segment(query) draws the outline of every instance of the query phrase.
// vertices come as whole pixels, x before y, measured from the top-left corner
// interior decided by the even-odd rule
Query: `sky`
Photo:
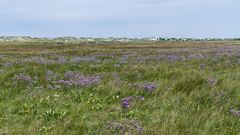
[[[59,37],[64,36],[87,37],[171,37],[179,38],[183,37],[194,38],[240,38],[240,0],[0,0],[0,36],[23,36],[46,37]]]

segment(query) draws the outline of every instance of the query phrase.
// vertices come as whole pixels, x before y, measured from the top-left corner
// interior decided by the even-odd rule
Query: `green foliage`
[[[173,88],[173,92],[182,92],[188,94],[190,94],[192,91],[201,89],[204,86],[202,85],[206,85],[206,79],[198,75],[192,75],[190,76],[185,76],[177,81]]]
[[[165,135],[180,134],[184,135],[189,134],[239,134],[240,120],[237,115],[229,112],[230,108],[237,111],[240,106],[239,61],[238,51],[239,49],[238,42],[141,42],[139,41],[126,43],[116,42],[86,42],[76,43],[38,42],[24,42],[0,43],[0,134],[21,134],[25,135],[40,134],[100,134],[104,135],[111,134],[160,134]],[[69,71],[73,71],[85,76],[99,75],[101,78],[99,82],[93,85],[81,86],[73,86],[68,83],[74,79],[67,79],[65,74]],[[145,83],[152,83],[156,84],[156,88],[150,92],[146,91],[147,88],[140,85]],[[124,108],[122,99],[130,96],[129,106]],[[60,80],[67,84],[56,84]],[[189,56],[194,57],[194,59],[189,59]],[[46,73],[50,73],[49,77]]]

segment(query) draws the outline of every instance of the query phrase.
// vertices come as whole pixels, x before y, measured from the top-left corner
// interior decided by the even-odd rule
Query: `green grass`
[[[137,42],[121,43],[117,42],[101,44],[71,43],[59,45],[53,42],[49,43],[40,42],[34,43],[0,43],[0,134],[15,134],[19,135],[46,134],[100,134],[104,135],[108,134],[162,134],[160,135],[179,134],[184,135],[188,134],[225,135],[239,134],[240,118],[230,113],[229,110],[233,107],[236,111],[240,106],[240,65],[237,53],[240,49],[240,42],[224,42]],[[59,78],[64,78],[64,74],[69,71],[74,71],[86,75],[100,75],[102,79],[99,83],[88,87],[77,86],[56,88],[47,87],[52,83],[45,80],[45,76],[48,71],[52,71],[55,74],[59,74]],[[36,57],[42,57],[48,60],[53,60],[58,61],[58,57],[63,57],[68,61],[75,57],[89,57],[91,56],[96,57],[97,61],[90,61],[42,64],[35,61],[23,61],[29,58]],[[210,57],[187,60],[180,60],[174,61],[155,59],[150,59],[142,60],[143,57],[177,55],[181,57],[186,57],[192,54],[200,54],[207,55]],[[156,83],[157,87],[152,93],[146,92],[140,88],[132,86],[135,84],[139,84],[149,82]],[[134,99],[131,103],[131,107],[126,109],[121,106],[121,99],[130,96],[136,97],[143,96],[145,100]],[[233,48],[233,55],[225,55],[217,56],[213,49],[218,49],[221,48]],[[31,84],[27,81],[14,79],[18,74],[23,74],[32,78],[35,81]],[[109,123],[116,123],[127,129],[125,130],[109,127]],[[135,122],[143,129],[143,133],[139,133],[131,122]],[[204,47],[206,51],[199,50]],[[121,60],[127,55],[126,60]],[[210,82],[211,79],[216,82]],[[204,64],[203,68],[200,67]]]

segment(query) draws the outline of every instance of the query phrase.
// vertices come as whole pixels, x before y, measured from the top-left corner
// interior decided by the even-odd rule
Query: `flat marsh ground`
[[[199,134],[212,135],[233,135],[240,133],[240,114],[239,110],[240,104],[240,41],[198,41],[176,42],[139,42],[91,42],[71,43],[49,42],[0,42],[0,134],[32,135],[37,134],[51,134],[62,135],[69,134],[110,135],[114,134],[179,135],[195,135]]]

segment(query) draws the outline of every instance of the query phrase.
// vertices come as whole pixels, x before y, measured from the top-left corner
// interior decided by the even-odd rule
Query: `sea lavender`
[[[73,63],[86,62],[94,62],[99,61],[95,58],[97,57],[90,56],[88,57],[74,57],[69,61]]]
[[[192,54],[190,55],[189,55],[187,59],[189,60],[196,59],[202,59],[207,58],[207,56],[203,54]]]
[[[30,76],[20,73],[21,74],[15,75],[15,78],[14,76],[13,80],[18,81],[22,81],[31,85],[32,83],[33,85],[34,81]]]
[[[124,107],[126,109],[131,107],[133,101],[136,100],[144,101],[146,99],[142,96],[128,96],[130,97],[122,98],[121,102],[122,100],[121,104],[123,109]]]
[[[66,86],[73,86],[73,82],[72,82],[68,80],[59,80],[57,81],[53,81],[57,84],[58,84]]]
[[[72,80],[76,80],[82,77],[82,75],[76,72],[69,71],[64,74],[65,79]]]
[[[64,56],[60,56],[58,59],[58,63],[67,63],[67,61]]]
[[[138,61],[140,63],[148,62],[153,60],[154,61],[163,61],[174,62],[178,60],[181,60],[182,58],[182,57],[175,55],[164,54],[160,54],[160,55],[141,56],[136,57],[136,61]]]
[[[154,91],[157,87],[156,83],[150,82],[147,83],[146,81],[145,83],[135,84],[130,84],[129,87],[131,87],[143,90],[146,92],[149,92],[150,93]]]
[[[167,55],[166,58],[167,61],[174,62],[180,59],[180,57],[176,55]]]
[[[73,72],[70,71],[66,73],[65,74],[64,76],[65,78],[61,80],[53,81],[53,83],[66,86],[90,86],[97,83],[101,80],[101,77],[97,75],[90,76],[86,76],[79,74],[81,73]]]
[[[137,134],[142,134],[144,130],[143,129],[143,128],[140,123],[136,120],[123,120],[125,121],[115,122],[108,122],[106,125],[107,129],[111,131],[111,132],[115,132],[115,133],[117,132],[123,134],[130,134],[128,135]]]
[[[49,72],[48,70],[46,74],[45,75],[45,80],[48,81],[53,81],[57,79],[60,75],[58,74],[56,74],[49,70]]]
[[[54,60],[50,60],[45,58],[41,56],[35,56],[27,58],[21,61],[25,62],[29,62],[32,63],[30,62],[41,64],[53,64],[57,62]]]
[[[222,54],[225,53],[232,53],[234,49],[235,48],[218,48],[214,50],[213,51],[213,52]]]
[[[155,83],[145,83],[140,86],[141,87],[147,92],[153,92],[157,87]]]
[[[14,64],[10,62],[6,62],[1,64],[2,65],[5,67],[9,67],[13,65]]]
[[[131,104],[132,100],[133,102],[134,97],[130,96],[131,97],[127,97],[122,99],[122,103],[121,103],[123,108],[130,108]]]

